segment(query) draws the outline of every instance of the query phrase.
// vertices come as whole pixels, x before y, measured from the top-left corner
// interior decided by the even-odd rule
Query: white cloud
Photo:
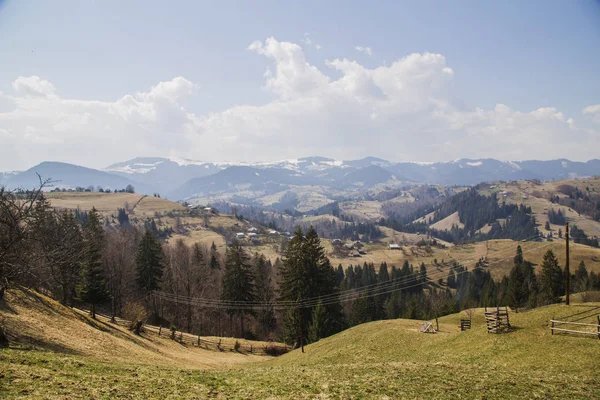
[[[442,54],[422,53],[410,54],[389,64],[370,69],[346,58],[326,60],[323,71],[307,61],[301,47],[294,43],[278,41],[273,37],[250,44],[249,50],[266,58],[269,64],[264,76],[264,89],[275,96],[274,100],[260,106],[240,105],[202,116],[182,107],[182,100],[196,93],[198,86],[182,77],[159,83],[146,91],[125,95],[112,102],[105,102],[63,98],[49,81],[38,77],[19,77],[13,84],[14,94],[0,93],[0,164],[0,170],[25,168],[43,160],[60,160],[98,167],[139,155],[165,155],[208,160],[256,161],[319,155],[348,159],[373,155],[400,161],[452,160],[458,158],[543,159],[564,157],[586,159],[595,157],[600,133],[596,130],[579,128],[572,117],[551,106],[523,112],[501,103],[490,109],[466,109],[456,104],[451,82],[455,73]],[[583,110],[585,115],[599,116],[600,106],[590,106]]]
[[[317,50],[321,50],[322,48],[323,47],[319,44],[316,44],[315,47]]]
[[[367,54],[369,56],[373,55],[372,54],[372,49],[369,47],[359,46],[355,46],[355,50],[356,50],[363,53]]]
[[[595,104],[597,105],[592,105],[588,106],[583,109],[583,114],[590,115],[591,115],[594,121],[600,123],[600,104]]]
[[[306,33],[305,32],[304,37],[301,41],[303,43],[307,46],[311,46],[312,44],[312,40],[310,38],[310,33]]]

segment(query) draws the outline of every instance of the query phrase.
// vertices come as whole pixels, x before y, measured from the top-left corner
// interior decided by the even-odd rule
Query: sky
[[[374,156],[394,161],[446,161],[462,158],[493,158],[511,160],[567,158],[582,161],[600,157],[600,1],[403,1],[188,1],[0,0],[0,171],[27,169],[43,161],[60,161],[98,168],[139,156],[172,156],[207,161],[271,161],[309,156],[351,159]]]

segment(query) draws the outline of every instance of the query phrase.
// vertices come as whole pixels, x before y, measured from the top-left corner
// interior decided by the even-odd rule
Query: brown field
[[[356,219],[363,220],[375,221],[380,219],[384,216],[381,210],[381,203],[376,201],[348,201],[346,202],[341,202],[339,205],[344,214],[351,216]]]
[[[186,207],[178,203],[160,198],[138,194],[122,193],[101,193],[95,192],[73,193],[51,192],[46,194],[52,206],[57,208],[78,209],[87,211],[95,207],[102,215],[109,216],[116,213],[118,208],[125,208],[133,211],[134,215],[152,217],[155,212],[162,213],[172,211],[186,211]]]
[[[451,230],[452,226],[455,225],[459,227],[460,228],[464,228],[464,224],[460,222],[459,214],[460,213],[456,212],[430,226],[433,228],[439,230]]]
[[[3,326],[7,327],[9,334],[16,338],[19,346],[25,349],[29,347],[39,348],[59,353],[88,357],[109,362],[131,363],[164,366],[181,366],[194,369],[212,369],[269,359],[267,357],[252,355],[245,355],[229,352],[217,352],[185,346],[167,338],[152,334],[134,335],[125,328],[102,319],[94,320],[87,315],[73,309],[65,307],[47,297],[26,289],[10,290],[5,296],[0,312],[3,322]]]

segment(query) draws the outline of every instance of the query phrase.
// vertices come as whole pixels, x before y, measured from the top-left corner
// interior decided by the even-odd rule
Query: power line
[[[324,301],[330,298],[338,298],[342,296],[349,295],[359,292],[367,292],[371,288],[375,288],[379,290],[387,289],[395,286],[399,283],[407,284],[420,281],[418,276],[405,277],[396,278],[387,282],[381,283],[376,283],[363,286],[359,288],[348,289],[344,291],[340,291],[327,295],[314,297],[301,300],[301,303],[316,301]],[[235,306],[247,306],[249,305],[262,306],[264,303],[228,300],[195,298],[195,301],[202,302],[208,304],[213,304]],[[298,301],[278,301],[277,305],[286,305],[298,306]],[[174,294],[164,294],[174,299],[180,299],[184,302],[188,297]],[[446,271],[439,271],[429,275],[429,278],[436,278],[444,275]],[[464,265],[473,261],[479,261],[481,258],[455,261],[460,264]],[[526,241],[539,237],[535,235],[522,240]],[[509,243],[504,250],[512,247],[515,243]]]
[[[418,282],[419,278],[414,276],[409,279],[401,278],[394,282],[390,282],[382,284],[374,284],[369,286],[376,286],[371,290],[366,287],[357,288],[324,296],[315,297],[298,301],[281,301],[268,304],[260,302],[245,302],[197,298],[183,296],[161,292],[153,292],[152,295],[164,300],[189,305],[194,305],[203,307],[230,310],[254,310],[270,308],[276,310],[286,310],[298,308],[311,308],[320,303],[324,306],[344,302],[388,294],[396,291],[405,290],[416,287],[422,286],[425,282]],[[527,253],[547,247],[554,243],[549,242],[548,243],[522,252]],[[493,265],[514,257],[510,256],[487,264]],[[407,286],[393,287],[400,283],[404,284],[412,282],[416,283]],[[457,276],[468,272],[471,272],[466,268],[465,270],[456,273]],[[438,276],[444,273],[444,270],[430,276]]]

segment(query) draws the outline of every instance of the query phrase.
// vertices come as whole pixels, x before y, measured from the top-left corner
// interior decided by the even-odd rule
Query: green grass
[[[517,328],[511,333],[495,335],[486,333],[481,310],[474,317],[472,331],[458,332],[458,322],[462,315],[455,314],[440,319],[440,332],[433,334],[418,333],[419,321],[405,320],[379,321],[358,326],[306,347],[306,353],[295,351],[275,359],[214,370],[148,364],[144,362],[108,362],[93,358],[27,348],[17,348],[0,351],[0,398],[194,398],[261,399],[266,398],[305,399],[318,398],[461,398],[496,399],[519,398],[554,398],[587,399],[600,397],[600,366],[600,341],[594,338],[559,335],[551,336],[547,325],[550,318],[577,311],[576,306],[557,305],[518,314],[510,313],[511,323]]]

